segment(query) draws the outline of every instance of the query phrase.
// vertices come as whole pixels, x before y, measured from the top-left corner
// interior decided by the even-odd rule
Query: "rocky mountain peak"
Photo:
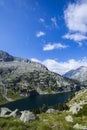
[[[74,70],[69,71],[62,76],[67,77],[72,79],[75,79],[79,81],[84,84],[87,84],[87,67],[86,66],[82,66]]]
[[[15,58],[7,53],[7,52],[0,50],[0,62],[3,61],[8,62],[9,61],[13,61],[14,59]]]

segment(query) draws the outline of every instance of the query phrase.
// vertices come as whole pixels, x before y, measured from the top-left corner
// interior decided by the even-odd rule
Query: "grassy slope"
[[[73,128],[73,124],[74,125],[77,123],[79,123],[83,125],[87,125],[87,117],[74,117],[74,122],[72,123],[67,122],[65,119],[65,118],[69,113],[62,112],[61,114],[61,112],[57,114],[49,114],[43,113],[39,115],[38,114],[38,119],[37,119],[34,121],[32,121],[28,123],[24,123],[19,120],[20,119],[8,118],[0,118],[0,128],[2,128],[2,130],[73,130],[72,126]]]
[[[68,103],[68,105],[71,105],[75,103],[75,102],[78,103],[81,101],[83,101],[83,100],[87,102],[87,90],[85,89],[86,90],[82,90],[80,91],[75,93],[75,95]]]
[[[0,92],[0,104],[8,103],[7,102],[7,101],[1,94]]]
[[[12,99],[12,101],[16,100],[21,99],[24,97],[17,94],[13,93],[10,91],[7,93],[7,97],[11,99]],[[0,104],[4,104],[8,102],[2,95],[0,92]]]

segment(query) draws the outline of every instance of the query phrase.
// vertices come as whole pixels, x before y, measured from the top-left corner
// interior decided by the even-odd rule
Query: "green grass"
[[[72,117],[74,118],[74,122],[72,123],[67,122],[65,119],[65,117],[69,114],[71,113],[63,112],[59,112],[61,113],[50,114],[44,113],[37,115],[37,119],[33,121],[27,123],[23,123],[23,122],[16,118],[0,118],[0,128],[2,128],[2,130],[76,130],[74,129],[73,128],[73,124],[74,126],[77,122],[78,123],[82,124],[87,125],[87,122],[84,122],[84,119],[86,120],[87,120],[87,117],[83,117],[85,118],[83,119],[79,118],[81,117]]]
[[[11,100],[15,100],[23,98],[23,97],[17,94],[13,93],[10,91],[8,91],[7,96],[7,97],[13,99]]]
[[[83,101],[87,101],[87,89],[83,90],[80,91],[75,93],[75,96],[66,104],[71,105],[75,103],[75,102],[80,103],[78,102],[85,100]]]
[[[7,101],[1,94],[0,92],[0,104],[8,103],[7,102]]]

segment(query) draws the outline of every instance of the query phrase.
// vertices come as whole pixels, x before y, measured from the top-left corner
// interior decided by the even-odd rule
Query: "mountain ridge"
[[[85,66],[80,66],[80,67],[74,70],[69,71],[62,76],[72,79],[75,79],[79,81],[83,84],[86,85],[87,83],[87,67]]]
[[[54,93],[59,92],[70,91],[74,89],[78,86],[78,82],[71,80],[60,75],[56,73],[49,71],[45,66],[40,63],[31,61],[27,59],[21,58],[16,57],[12,56],[6,52],[2,51],[0,51],[0,91],[5,98],[6,96],[10,97],[14,96],[16,98],[17,96],[21,96],[23,97],[28,96],[32,93],[33,94],[41,94]]]

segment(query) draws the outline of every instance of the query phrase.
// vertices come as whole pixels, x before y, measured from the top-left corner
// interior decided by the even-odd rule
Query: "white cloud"
[[[43,23],[46,21],[42,18],[40,18],[39,21]]]
[[[52,43],[54,44],[48,43],[50,44],[46,44],[43,48],[44,51],[48,51],[56,49],[63,49],[69,47],[66,45],[64,45],[60,43]]]
[[[53,59],[47,59],[43,61],[37,60],[35,61],[38,61],[43,64],[51,71],[55,72],[59,74],[63,74],[73,69],[75,69],[81,66],[87,66],[87,57],[82,58],[84,59],[78,60],[76,61],[75,59],[71,59],[65,62],[59,62]]]
[[[69,29],[69,30],[74,31],[78,31],[82,33],[86,33],[87,31],[87,12],[86,14],[87,10],[87,2],[83,3],[79,3],[73,4],[69,4],[68,8],[65,10],[65,19],[67,26]]]
[[[39,62],[40,64],[41,61],[35,58],[31,58],[31,61],[35,62]]]
[[[36,33],[36,37],[40,37],[46,35],[46,33],[41,31],[40,31]]]
[[[44,61],[43,60],[43,64],[47,66],[49,70],[54,71],[52,72],[56,72],[60,74],[63,74],[70,70],[75,69],[81,66],[87,66],[87,58],[84,58],[81,60],[76,61],[75,59],[71,59],[65,62],[59,62],[52,59],[48,59]]]
[[[54,18],[51,18],[52,23],[56,26],[54,27],[58,27],[57,21],[56,17],[52,17]]]
[[[72,33],[74,34],[67,33],[67,34],[62,37],[64,38],[76,41],[77,42],[83,40],[87,40],[87,36],[84,35],[80,33]]]
[[[69,34],[66,34],[66,38],[69,39],[77,41],[86,40],[87,40],[87,1],[85,0],[75,3],[71,4],[69,4],[68,7],[64,12],[64,16],[66,24],[66,25],[68,28],[70,32]]]

